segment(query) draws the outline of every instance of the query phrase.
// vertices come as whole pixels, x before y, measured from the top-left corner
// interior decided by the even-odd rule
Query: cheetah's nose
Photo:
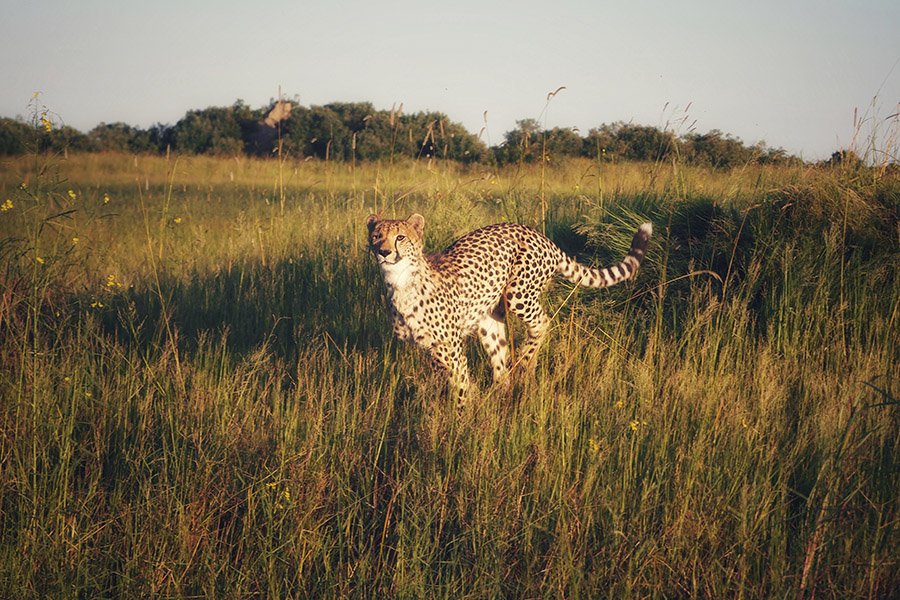
[[[378,248],[377,247],[376,252],[383,257],[387,257],[392,251],[390,249],[384,248]]]

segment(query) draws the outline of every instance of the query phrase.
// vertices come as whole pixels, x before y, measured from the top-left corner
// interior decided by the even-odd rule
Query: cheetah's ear
[[[425,221],[424,217],[420,214],[414,213],[407,219],[407,223],[411,226],[420,238],[423,236]]]
[[[370,214],[366,220],[366,225],[369,232],[371,233],[377,224],[380,220],[379,216],[375,214]]]

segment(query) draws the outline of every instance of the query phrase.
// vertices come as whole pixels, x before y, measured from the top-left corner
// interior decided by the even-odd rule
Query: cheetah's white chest
[[[408,259],[402,259],[395,263],[389,263],[385,262],[380,264],[386,285],[396,291],[403,290],[409,287],[413,279],[414,271],[413,267]]]
[[[417,288],[418,270],[410,261],[404,259],[395,264],[385,263],[381,264],[384,280],[389,291],[390,300],[398,314],[403,317],[409,327],[414,328],[415,319],[413,313],[420,300]]]

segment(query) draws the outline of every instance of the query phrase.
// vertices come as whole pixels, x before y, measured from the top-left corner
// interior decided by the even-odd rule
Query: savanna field
[[[898,467],[900,368],[900,179],[895,171],[854,166],[748,166],[719,171],[672,162],[619,164],[582,159],[496,168],[422,159],[363,163],[74,153],[3,158],[0,181],[0,596],[10,598],[183,597],[660,598],[892,598],[900,588],[900,473]],[[533,378],[516,382],[511,394],[491,389],[488,363],[474,339],[469,358],[478,390],[460,413],[422,353],[392,340],[380,274],[366,248],[365,217],[373,211],[388,217],[424,214],[427,249],[439,250],[470,229],[502,220],[534,225],[583,263],[605,266],[624,257],[637,224],[650,219],[656,229],[637,281],[597,292],[557,282],[545,299],[553,324]]]

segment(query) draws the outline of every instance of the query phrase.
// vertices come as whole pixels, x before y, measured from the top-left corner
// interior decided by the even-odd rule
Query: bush
[[[70,126],[64,125],[47,132],[42,132],[39,144],[40,149],[43,151],[62,152],[75,151],[81,152],[90,151],[94,149],[87,135]]]
[[[0,118],[0,155],[17,155],[26,152],[29,139],[34,139],[35,133],[32,127],[21,121],[7,118]]]
[[[669,132],[664,132],[655,127],[626,124],[621,124],[616,127],[616,153],[622,158],[627,160],[656,161],[666,158],[672,150],[675,136]]]
[[[494,151],[497,162],[508,163],[521,161],[532,162],[543,157],[585,156],[593,158],[656,161],[667,157],[676,140],[673,134],[651,127],[620,123],[605,125],[591,130],[586,138],[581,138],[572,128],[556,128],[541,131],[538,123],[531,118],[517,122],[518,128],[505,133],[505,143]]]
[[[690,163],[717,168],[729,168],[750,162],[756,159],[753,149],[745,146],[740,139],[715,129],[705,134],[688,134],[684,139],[686,143],[685,155]]]
[[[89,132],[87,136],[92,148],[98,151],[142,153],[158,151],[159,147],[153,141],[150,131],[137,128],[121,122],[111,123],[112,124],[101,123]]]
[[[238,99],[232,106],[189,111],[174,125],[157,124],[145,131],[123,123],[100,124],[85,135],[66,125],[44,132],[41,121],[30,124],[10,119],[0,119],[0,155],[25,153],[29,137],[37,141],[39,149],[129,152],[163,152],[170,148],[178,152],[196,154],[269,156],[280,147],[293,157],[345,161],[389,159],[394,157],[447,159],[466,163],[487,161],[503,164],[582,156],[607,161],[659,161],[667,159],[677,147],[680,159],[690,164],[726,169],[752,162],[763,164],[796,164],[802,161],[779,148],[770,150],[761,142],[749,148],[738,138],[717,130],[680,136],[656,127],[619,122],[600,125],[582,138],[574,128],[556,127],[544,130],[536,119],[517,120],[516,128],[505,133],[501,144],[490,149],[475,135],[440,112],[420,112],[406,115],[400,110],[378,110],[369,102],[335,102],[319,106],[302,107],[291,101],[291,110],[276,128],[263,120],[276,103],[273,99],[268,107],[254,110]],[[836,152],[826,164],[846,166],[860,159],[851,152]],[[40,115],[48,115],[44,106]]]
[[[230,155],[244,153],[243,124],[255,120],[251,110],[239,99],[232,107],[210,107],[206,109],[190,111],[172,128],[170,143],[175,150],[192,154]]]

